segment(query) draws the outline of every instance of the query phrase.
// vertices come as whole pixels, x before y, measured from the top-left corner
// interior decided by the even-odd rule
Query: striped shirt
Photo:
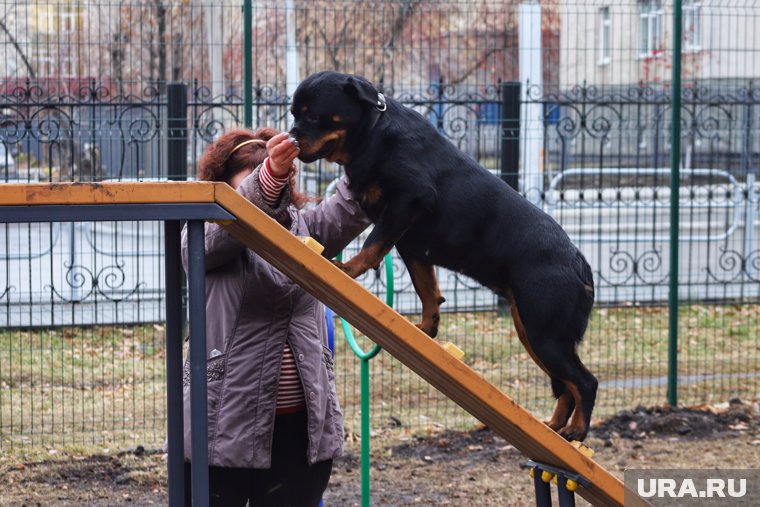
[[[297,412],[305,409],[305,399],[302,385],[294,355],[287,341],[284,346],[276,405],[276,411],[278,415]],[[275,206],[279,199],[282,191],[289,179],[289,173],[282,177],[277,177],[272,174],[268,156],[262,165],[259,174],[259,181],[264,200],[270,205]]]
[[[269,157],[267,157],[262,165],[259,174],[260,185],[264,200],[271,206],[275,206],[278,201],[282,190],[288,182],[289,177],[289,173],[280,177],[274,175],[271,170],[270,166]]]

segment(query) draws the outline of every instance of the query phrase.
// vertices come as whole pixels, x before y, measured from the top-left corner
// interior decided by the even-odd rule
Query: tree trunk
[[[167,79],[167,58],[166,35],[166,8],[163,3],[163,0],[155,0],[158,46],[158,62],[157,89],[160,94],[164,93]]]

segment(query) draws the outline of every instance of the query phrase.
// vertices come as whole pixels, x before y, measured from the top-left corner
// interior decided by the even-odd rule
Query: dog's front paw
[[[437,310],[432,313],[425,311],[425,306],[423,303],[423,309],[422,322],[415,325],[433,339],[436,337],[438,333],[440,321],[440,314]],[[442,297],[437,300],[439,301],[438,306],[445,300]]]
[[[428,325],[423,322],[423,323],[416,324],[416,328],[417,327],[431,338],[435,338],[437,336],[438,332],[438,326],[436,325],[430,326],[432,325]]]
[[[333,264],[340,269],[345,273],[352,278],[356,278],[362,275],[367,271],[366,267],[363,268],[355,263],[349,261],[345,263],[335,260],[334,259]]]

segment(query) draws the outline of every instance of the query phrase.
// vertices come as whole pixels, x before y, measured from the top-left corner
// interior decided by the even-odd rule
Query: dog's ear
[[[361,102],[367,103],[379,109],[385,109],[385,100],[383,95],[369,82],[363,79],[352,76],[348,76],[343,86],[344,91]]]

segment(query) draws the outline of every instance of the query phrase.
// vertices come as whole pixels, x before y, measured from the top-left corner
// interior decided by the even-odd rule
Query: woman
[[[328,347],[324,306],[216,224],[206,223],[205,230],[209,468],[211,505],[284,505],[305,506],[318,504],[330,477],[332,460],[342,452],[343,421],[336,394],[332,358]],[[198,180],[225,182],[296,235],[313,237],[325,247],[324,256],[335,256],[370,223],[350,196],[345,179],[338,184],[336,194],[307,211],[299,211],[306,200],[294,190],[295,174],[294,160],[299,152],[296,141],[272,129],[246,130],[236,129],[226,133],[207,149],[199,163]],[[189,368],[186,362],[184,385],[185,421],[185,455],[191,462]],[[183,262],[187,270],[187,238],[185,229],[182,238]],[[189,500],[190,466],[186,465],[186,496]]]

